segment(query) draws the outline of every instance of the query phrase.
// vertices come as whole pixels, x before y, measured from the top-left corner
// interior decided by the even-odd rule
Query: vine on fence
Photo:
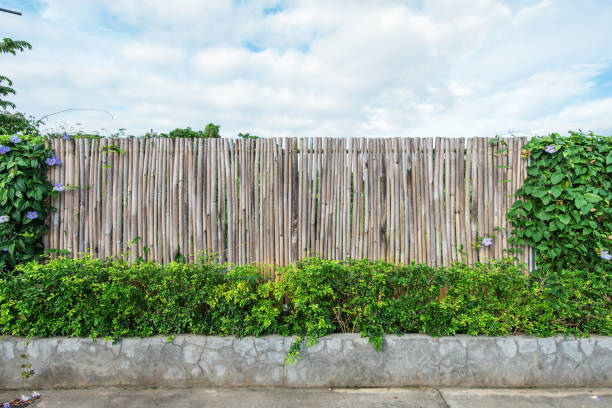
[[[572,131],[568,138],[555,133],[545,137],[533,138],[525,147],[523,155],[532,158],[527,170],[528,177],[516,194],[523,199],[515,202],[507,215],[514,228],[512,232],[512,242],[517,245],[528,245],[535,248],[537,268],[542,271],[558,272],[564,269],[584,269],[609,273],[611,267],[612,235],[612,138]]]
[[[51,210],[50,198],[55,195],[65,187],[61,184],[51,185],[47,177],[47,167],[59,165],[59,159],[55,158],[52,151],[46,146],[42,137],[27,135],[16,135],[0,135],[0,273],[9,271],[17,264],[26,262],[36,258],[43,252],[42,238],[46,231],[45,219]]]

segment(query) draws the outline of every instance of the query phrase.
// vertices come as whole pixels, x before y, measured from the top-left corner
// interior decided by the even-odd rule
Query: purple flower
[[[553,145],[548,145],[547,147],[546,145],[545,152],[552,154],[556,152],[556,147]]]
[[[612,259],[612,255],[610,254],[608,250],[605,250],[601,251],[601,258],[603,258],[605,260],[610,260]]]
[[[56,183],[53,188],[53,191],[57,191],[60,192],[65,190],[65,186],[64,185],[60,183]]]
[[[17,143],[21,142],[21,138],[18,137],[20,136],[15,135],[11,135],[13,136],[9,136],[11,137],[9,138],[12,143]]]
[[[10,147],[6,146],[0,145],[0,154],[5,154],[9,152],[11,150]]]
[[[39,392],[35,391],[32,393],[32,397],[35,398],[37,398],[41,396],[41,394]]]
[[[22,395],[20,399],[23,402],[31,401],[31,397],[29,396]]]
[[[52,166],[61,164],[60,159],[56,157],[55,156],[51,158],[47,158],[45,161],[47,165]]]
[[[69,140],[70,138],[70,136],[65,132],[64,132],[62,137],[64,138],[62,139]]]
[[[7,252],[10,250],[7,248],[3,248],[2,250],[3,252]]]
[[[26,218],[30,219],[34,219],[38,218],[38,215],[36,211],[31,211],[26,214]]]
[[[491,238],[483,238],[482,243],[483,246],[488,247],[486,246],[491,246],[493,242]]]
[[[9,221],[9,216],[5,215],[1,215],[3,216],[0,216],[0,224],[4,223]]]
[[[4,402],[2,405],[3,408],[10,408],[10,402]]]

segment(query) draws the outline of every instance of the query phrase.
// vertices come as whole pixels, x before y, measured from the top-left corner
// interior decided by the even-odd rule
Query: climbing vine
[[[42,238],[46,231],[45,219],[51,210],[50,198],[64,189],[63,184],[51,185],[47,177],[47,167],[60,165],[59,160],[53,156],[53,152],[46,146],[42,137],[27,135],[16,134],[14,135],[0,135],[0,273],[6,273],[16,265],[37,258],[43,251],[43,245]]]
[[[609,272],[612,268],[612,207],[612,141],[610,137],[597,136],[592,133],[572,132],[568,138],[556,134],[532,139],[522,152],[524,157],[530,157],[530,163],[527,170],[528,178],[516,194],[520,199],[513,204],[508,216],[513,225],[512,242],[517,245],[527,244],[535,249],[537,269],[553,271],[584,269],[594,271]]]

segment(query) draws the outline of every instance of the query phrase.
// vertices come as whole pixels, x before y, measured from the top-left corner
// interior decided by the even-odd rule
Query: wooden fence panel
[[[382,139],[287,138],[250,140],[205,139],[55,139],[49,142],[62,164],[49,169],[49,180],[73,186],[53,200],[57,210],[49,219],[49,232],[44,238],[45,248],[66,249],[70,254],[89,253],[97,257],[126,256],[133,260],[139,257],[167,263],[181,255],[188,262],[206,254],[220,261],[242,264],[253,262],[284,265],[312,255],[330,259],[367,258],[406,263],[412,261],[445,267],[456,261],[472,263],[506,255],[508,249],[506,212],[515,200],[513,195],[526,178],[526,163],[520,154],[527,138],[493,139],[402,138]],[[533,262],[530,250],[524,247],[521,262]],[[481,246],[482,238],[493,237],[493,246]]]

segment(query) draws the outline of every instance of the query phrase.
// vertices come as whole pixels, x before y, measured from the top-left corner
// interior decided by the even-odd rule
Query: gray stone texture
[[[61,338],[35,338],[28,341],[15,337],[0,337],[0,389],[16,389],[27,385],[36,388],[59,388],[97,386],[156,386],[160,387],[209,386],[356,387],[422,386],[443,387],[612,387],[612,337],[596,336],[578,339],[571,337],[538,338],[518,336],[502,337],[484,337],[462,336],[436,338],[423,335],[385,335],[381,352],[376,352],[366,339],[357,334],[337,334],[319,339],[318,343],[303,350],[297,363],[290,366],[285,365],[285,357],[294,339],[290,337],[270,336],[258,338],[213,337],[180,335],[169,341],[168,337],[127,338],[114,342],[101,339]],[[23,352],[38,374],[24,381],[20,376]]]

